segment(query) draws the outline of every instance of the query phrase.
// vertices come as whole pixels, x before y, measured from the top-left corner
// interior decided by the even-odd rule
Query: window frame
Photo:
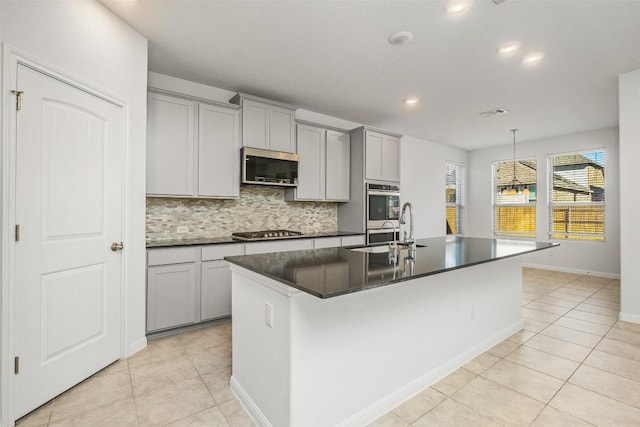
[[[492,194],[492,233],[494,237],[507,238],[513,238],[535,240],[538,232],[538,205],[539,183],[539,162],[537,156],[526,156],[513,159],[499,160],[494,160],[491,165],[492,171],[491,170],[492,184],[491,188]],[[498,165],[505,163],[510,164],[514,162],[519,162],[534,161],[536,166],[536,179],[535,183],[536,191],[536,197],[533,202],[523,203],[498,204],[497,195],[498,180],[497,169]],[[498,217],[497,213],[500,207],[534,207],[534,228],[533,232],[526,232],[508,231],[502,232],[498,230]]]
[[[584,149],[548,154],[547,159],[547,215],[548,221],[547,232],[547,236],[550,241],[565,242],[584,242],[605,243],[607,239],[607,192],[608,192],[606,175],[607,165],[607,150],[603,147],[596,148]],[[592,201],[588,202],[554,202],[553,198],[554,184],[554,170],[553,161],[555,157],[573,155],[585,155],[602,152],[603,162],[603,172],[604,186],[603,184],[604,197],[602,201],[596,202]],[[574,207],[602,206],[602,213],[603,217],[602,226],[602,233],[579,233],[571,232],[559,233],[554,231],[554,207],[564,207]]]
[[[463,221],[464,215],[464,210],[466,171],[466,166],[464,163],[452,161],[445,161],[445,219],[448,220],[447,212],[449,208],[454,208],[456,217],[455,232],[452,231],[451,235],[462,235],[464,231]],[[447,196],[447,190],[449,187],[449,183],[448,179],[450,166],[454,168],[456,172],[456,181],[455,185],[456,189],[456,202],[449,202]]]

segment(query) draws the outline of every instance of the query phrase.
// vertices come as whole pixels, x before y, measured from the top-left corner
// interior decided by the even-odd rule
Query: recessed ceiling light
[[[472,1],[468,0],[448,0],[444,8],[445,13],[450,16],[458,16],[463,14],[467,12],[473,5]]]
[[[502,108],[497,108],[490,110],[478,114],[482,115],[480,116],[489,117],[493,117],[498,116],[504,114],[508,112],[506,109]]]
[[[419,98],[415,97],[410,97],[406,99],[405,98],[404,103],[409,106],[413,106],[417,104],[419,102]]]
[[[539,63],[545,57],[544,53],[540,52],[534,52],[536,53],[531,53],[526,55],[522,58],[521,63],[524,65],[533,65]]]
[[[389,37],[389,43],[396,45],[404,44],[409,42],[413,39],[413,35],[411,32],[405,31],[401,31],[393,34]]]
[[[510,41],[512,42],[508,42],[501,45],[497,48],[497,53],[505,56],[510,55],[514,53],[520,49],[521,45],[519,42],[515,41]]]

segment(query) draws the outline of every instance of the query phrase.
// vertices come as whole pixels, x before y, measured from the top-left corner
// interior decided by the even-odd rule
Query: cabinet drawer
[[[222,260],[225,256],[229,256],[244,255],[244,244],[237,243],[239,244],[226,244],[206,246],[202,248],[202,261],[217,260]]]
[[[342,237],[342,246],[346,246],[363,245],[365,244],[365,239],[364,235],[358,235],[356,236],[346,236]]]
[[[174,248],[152,249],[148,250],[148,266],[162,265],[195,262],[197,258],[197,248],[189,247],[187,248]]]
[[[328,238],[323,238],[315,239],[314,242],[314,248],[322,248],[339,247],[342,245],[341,242],[341,238],[339,237],[326,237]]]
[[[313,240],[309,239],[291,239],[293,240],[288,240],[268,242],[264,242],[250,243],[246,245],[246,255],[255,254],[268,253],[286,251],[313,249]]]

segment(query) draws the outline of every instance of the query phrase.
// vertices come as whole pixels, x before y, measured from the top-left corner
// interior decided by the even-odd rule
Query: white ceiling
[[[617,75],[640,68],[640,0],[508,0],[496,6],[491,0],[477,0],[467,15],[454,19],[443,14],[444,1],[368,0],[213,1],[171,0],[102,0],[105,5],[149,39],[149,70],[233,91],[240,91],[296,105],[301,108],[461,148],[472,149],[509,143],[512,137],[509,128],[519,128],[518,141],[617,126]],[[522,43],[522,52],[545,51],[544,62],[534,67],[522,67],[519,55],[511,58],[497,57],[496,46],[511,39]],[[392,33],[404,30],[415,34],[412,43],[395,47],[386,41]],[[509,110],[507,114],[492,118],[481,117],[478,113],[499,107]],[[408,108],[401,101],[411,95],[422,99],[418,107]]]

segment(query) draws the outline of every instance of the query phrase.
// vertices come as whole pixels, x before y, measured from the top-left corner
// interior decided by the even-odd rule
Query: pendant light
[[[528,195],[530,194],[528,187],[518,180],[516,176],[516,146],[515,135],[518,129],[511,129],[513,136],[513,178],[508,184],[501,192],[501,196],[515,196],[519,194]]]

